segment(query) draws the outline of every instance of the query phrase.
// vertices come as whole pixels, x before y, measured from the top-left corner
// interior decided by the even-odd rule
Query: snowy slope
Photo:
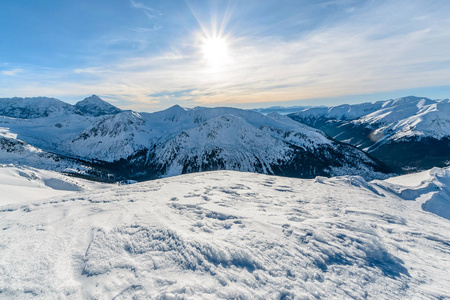
[[[45,151],[89,161],[100,161],[104,169],[119,176],[140,179],[170,176],[198,171],[226,169],[311,178],[317,175],[325,176],[346,174],[361,175],[367,178],[378,178],[389,170],[357,149],[331,140],[320,131],[294,121],[284,116],[274,113],[265,116],[256,112],[226,107],[185,109],[177,105],[163,111],[152,113],[139,113],[131,111],[109,110],[109,105],[94,95],[78,103],[74,113],[67,115],[58,115],[33,119],[22,119],[6,117],[0,117],[0,126],[20,140]]]
[[[102,184],[95,182],[73,177],[69,177],[53,171],[49,171],[23,166],[16,166],[12,165],[0,165],[0,206],[10,204],[20,204],[32,201],[58,196],[70,194],[75,192],[88,191],[101,188],[108,188],[112,185]]]
[[[77,103],[75,105],[71,105],[55,98],[41,97],[19,98],[21,97],[7,98],[0,98],[0,115],[14,118],[31,119],[47,117],[59,115],[66,115],[75,113],[81,115],[96,116],[120,113],[120,109],[104,101],[94,94]]]
[[[378,185],[395,194],[402,199],[411,201],[415,201],[417,206],[422,208],[423,210],[428,211],[447,219],[450,220],[450,168],[433,168],[433,169],[418,173],[411,174],[390,178],[382,182],[378,182]]]
[[[78,160],[69,158],[44,151],[29,144],[17,138],[17,135],[10,132],[8,128],[0,127],[0,164],[11,164],[19,166],[20,165],[61,172],[95,176],[99,174],[90,165],[85,162]]]
[[[319,178],[307,180],[228,171],[219,171],[185,175],[113,188],[74,193],[31,202],[0,207],[0,297],[16,299],[38,298],[107,299],[153,298],[158,299],[287,299],[348,299],[445,299],[450,289],[450,261],[449,220],[423,210],[416,201],[406,201],[396,193],[392,182],[389,191],[382,181],[367,183],[360,177]],[[445,179],[450,179],[448,170],[437,170]]]
[[[325,108],[321,107],[308,109],[289,115],[292,119],[322,130],[335,139],[346,142],[365,150],[377,158],[394,167],[407,169],[412,168],[426,169],[435,166],[445,166],[450,159],[450,103],[448,99],[442,100],[434,100],[418,97],[411,96],[392,100],[352,105],[344,105]]]

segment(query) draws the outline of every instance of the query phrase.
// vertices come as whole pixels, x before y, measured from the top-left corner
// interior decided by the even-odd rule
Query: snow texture
[[[153,298],[158,299],[319,299],[445,299],[450,289],[450,259],[449,220],[429,212],[418,197],[430,194],[432,184],[441,186],[437,194],[447,195],[450,173],[449,169],[435,169],[420,175],[423,179],[405,177],[383,181],[367,182],[360,177],[347,176],[331,178],[318,177],[310,180],[279,177],[229,171],[198,173],[133,184],[86,191],[72,191],[49,198],[0,206],[0,297],[16,299],[38,298],[105,299]],[[13,183],[20,169],[0,173],[3,182]],[[21,196],[21,188],[17,188],[17,196]]]

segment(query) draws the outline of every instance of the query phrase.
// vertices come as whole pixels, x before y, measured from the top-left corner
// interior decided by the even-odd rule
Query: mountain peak
[[[154,113],[154,115],[158,115],[162,117],[162,119],[166,120],[174,121],[178,120],[180,116],[184,115],[185,112],[186,114],[187,109],[183,108],[180,106],[176,104],[164,110],[157,112]]]
[[[106,102],[103,100],[98,96],[94,94],[90,96],[85,98],[83,101],[87,102],[96,103],[100,102],[101,103]]]
[[[84,114],[94,116],[96,117],[101,115],[116,114],[122,111],[120,109],[101,99],[101,98],[96,95],[91,95],[93,96],[88,97],[81,101],[75,104],[75,108],[82,112]]]
[[[166,111],[175,112],[183,112],[186,110],[180,106],[181,105],[176,104],[172,106],[167,109],[166,110]]]

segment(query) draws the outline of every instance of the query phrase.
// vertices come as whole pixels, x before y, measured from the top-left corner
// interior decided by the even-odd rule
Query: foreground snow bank
[[[0,206],[3,205],[31,201],[69,194],[75,192],[87,191],[100,188],[108,188],[108,185],[73,177],[71,177],[52,171],[38,169],[26,166],[17,166],[10,164],[0,164]]]
[[[402,199],[407,200],[413,200],[424,210],[435,214],[450,220],[450,168],[434,168],[430,170],[418,173],[391,178],[383,182],[378,184],[387,190],[395,194]]]
[[[187,175],[135,184],[58,196],[25,204],[4,205],[0,207],[0,295],[9,298],[81,298],[114,299],[145,298],[257,298],[261,299],[302,298],[386,298],[444,298],[450,289],[450,260],[449,221],[424,211],[413,201],[405,201],[385,186],[392,183],[381,182],[368,183],[359,177],[318,178],[307,180],[226,171]]]

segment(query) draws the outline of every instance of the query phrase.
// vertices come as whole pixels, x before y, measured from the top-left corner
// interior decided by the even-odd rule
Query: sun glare
[[[202,52],[205,59],[211,66],[215,67],[222,66],[228,63],[229,61],[228,44],[226,38],[220,37],[211,37],[209,38],[204,38],[202,45]]]

